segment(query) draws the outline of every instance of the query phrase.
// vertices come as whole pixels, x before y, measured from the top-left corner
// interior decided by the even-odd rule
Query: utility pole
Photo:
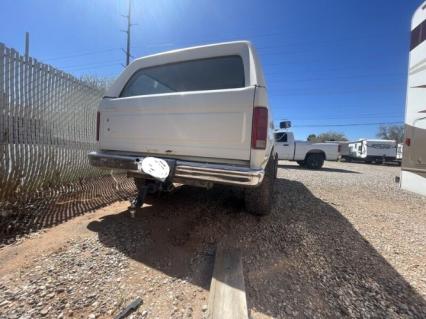
[[[25,58],[27,62],[29,58],[29,32],[26,32],[25,35]]]
[[[131,22],[131,1],[133,0],[129,0],[128,15],[122,16],[126,18],[127,18],[127,30],[121,30],[126,33],[127,33],[127,47],[125,51],[123,48],[123,50],[126,55],[126,66],[129,65],[130,61],[131,53],[130,54],[131,42],[131,28],[133,24]]]

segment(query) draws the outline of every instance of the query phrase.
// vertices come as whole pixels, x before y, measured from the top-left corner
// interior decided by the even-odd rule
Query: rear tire
[[[324,162],[324,155],[319,153],[314,153],[312,154],[308,154],[305,159],[306,167],[310,169],[319,169],[323,166]]]
[[[265,169],[265,175],[261,184],[254,188],[249,188],[245,189],[244,193],[244,197],[246,209],[249,213],[260,216],[268,215],[271,211],[273,198],[274,183],[276,178],[277,164],[277,157],[273,157],[271,156]]]

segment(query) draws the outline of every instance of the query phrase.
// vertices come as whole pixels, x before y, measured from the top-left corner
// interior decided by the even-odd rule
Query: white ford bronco
[[[130,212],[134,214],[135,209],[142,206],[146,193],[150,191],[169,190],[176,183],[205,187],[209,188],[215,184],[226,184],[244,188],[244,196],[247,211],[261,216],[270,213],[274,181],[277,167],[277,155],[274,149],[274,127],[263,74],[259,60],[252,45],[245,41],[239,41],[187,48],[153,55],[134,60],[123,72],[108,90],[100,104],[97,119],[97,130],[98,150],[88,154],[91,165],[111,169],[124,169],[134,178],[139,194],[130,207]]]

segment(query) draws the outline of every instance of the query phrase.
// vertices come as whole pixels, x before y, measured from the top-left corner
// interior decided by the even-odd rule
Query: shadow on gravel
[[[360,172],[343,169],[333,168],[322,167],[321,169],[315,171],[323,172],[327,172],[346,173],[357,174],[361,174]],[[287,169],[304,170],[311,171],[308,169],[303,167],[292,165],[287,165],[279,164],[278,167],[283,169]]]
[[[203,229],[214,219],[220,220],[220,216],[227,215],[246,215],[241,212],[242,204],[232,192],[225,192],[221,189],[213,189],[209,191],[202,189],[183,186],[170,194],[162,194],[160,198],[155,195],[147,198],[148,205],[137,211],[135,218],[131,218],[127,210],[117,214],[106,216],[100,222],[96,221],[89,224],[87,228],[98,233],[100,241],[107,246],[114,247],[123,252],[131,258],[163,272],[173,277],[188,280],[201,287],[209,289],[213,269],[216,235],[213,231],[210,236]],[[222,233],[227,232],[223,228]],[[214,231],[219,229],[210,229]]]
[[[152,206],[145,207],[139,211],[135,219],[130,218],[127,211],[107,216],[101,220],[90,223],[88,229],[98,233],[100,241],[106,246],[114,247],[133,259],[176,278],[183,278],[208,290],[212,271],[214,246],[219,242],[240,248],[243,254],[244,271],[249,309],[254,317],[257,312],[278,318],[289,317],[317,317],[328,318],[351,317],[404,317],[417,318],[426,317],[426,302],[404,279],[358,232],[338,210],[317,198],[300,182],[278,179],[276,183],[275,208],[270,216],[259,218],[244,213],[241,199],[228,188],[218,188],[207,191],[184,186],[174,193],[161,198],[150,199]]]
[[[342,163],[357,164],[369,165],[378,166],[383,166],[396,167],[401,166],[401,163],[397,162],[386,162],[382,163],[368,162],[355,160],[349,161],[343,160],[341,161]]]
[[[73,184],[63,185],[59,188],[53,188],[38,192],[30,199],[23,198],[19,201],[0,208],[0,247],[4,244],[10,244],[16,241],[18,238],[39,230],[61,224],[73,218],[106,206],[134,195],[135,191],[133,180],[127,178],[126,175],[118,175],[114,177],[109,175],[92,179],[82,180]]]

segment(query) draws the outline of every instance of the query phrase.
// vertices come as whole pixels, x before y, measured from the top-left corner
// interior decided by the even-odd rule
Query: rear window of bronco
[[[125,86],[119,97],[125,97],[176,92],[208,90],[214,90],[240,88],[245,86],[244,65],[241,57],[236,55],[202,59],[173,63],[141,69],[134,73]]]

